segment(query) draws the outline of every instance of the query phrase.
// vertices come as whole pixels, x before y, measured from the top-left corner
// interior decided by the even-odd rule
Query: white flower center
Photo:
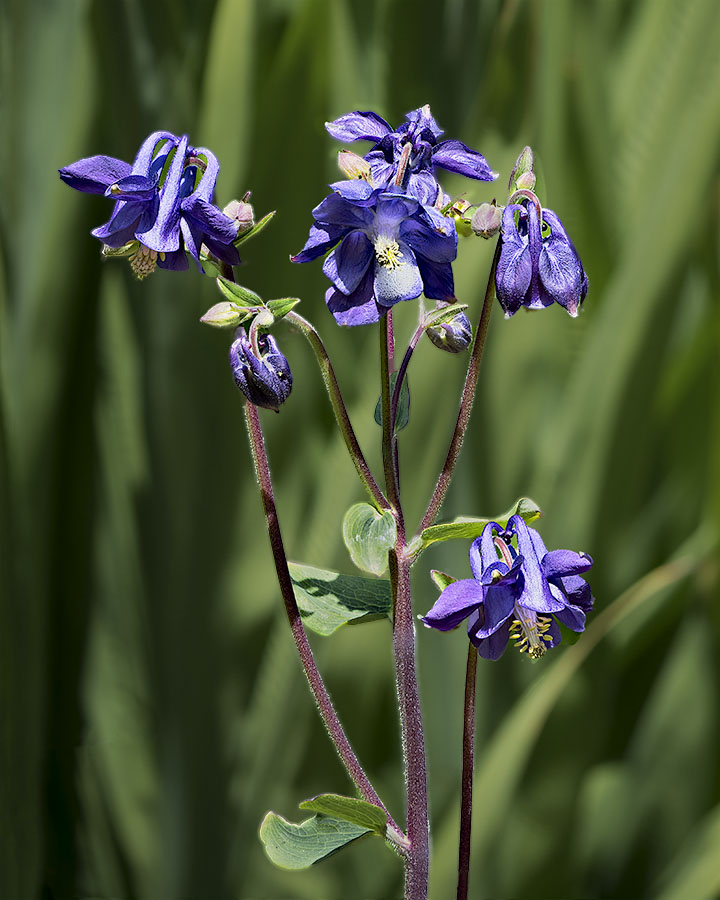
[[[379,234],[374,243],[375,251],[378,263],[383,267],[392,271],[404,264],[401,261],[403,255],[396,240]]]

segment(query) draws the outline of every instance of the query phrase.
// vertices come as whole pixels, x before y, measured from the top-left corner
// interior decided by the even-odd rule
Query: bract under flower
[[[405,122],[394,131],[386,121],[374,112],[355,111],[326,124],[326,129],[337,140],[348,142],[359,140],[374,141],[374,146],[365,158],[370,164],[373,183],[376,188],[388,188],[393,185],[401,186],[407,194],[427,205],[435,205],[440,193],[442,206],[446,200],[435,178],[434,168],[439,167],[471,178],[488,181],[498,177],[491,170],[484,157],[458,140],[438,141],[443,133],[430,113],[430,106],[426,105],[407,114]]]
[[[313,210],[314,222],[304,249],[291,259],[295,262],[310,262],[330,250],[322,269],[334,285],[326,294],[326,303],[340,325],[359,325],[375,322],[397,302],[416,298],[422,293],[432,299],[453,300],[454,287],[451,264],[457,254],[457,237],[453,222],[434,209],[422,206],[417,200],[400,193],[375,189],[363,180],[339,182],[331,185],[334,191]]]
[[[526,651],[531,658],[538,658],[562,640],[558,622],[577,632],[584,631],[586,614],[592,609],[593,599],[589,586],[580,576],[592,566],[592,559],[585,554],[562,550],[548,552],[538,532],[528,526],[518,514],[510,518],[506,530],[494,522],[489,523],[470,548],[470,561],[473,578],[456,581],[443,590],[438,600],[422,621],[429,627],[444,631],[457,627],[464,619],[468,619],[468,635],[480,655],[488,659],[499,659],[511,637],[522,652]]]

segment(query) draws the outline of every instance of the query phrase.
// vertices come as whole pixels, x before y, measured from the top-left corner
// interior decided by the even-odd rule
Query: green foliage
[[[292,823],[270,811],[265,817],[260,828],[260,838],[268,858],[278,867],[288,869],[304,869],[324,859],[348,844],[367,834],[372,833],[371,829],[344,820],[323,815],[317,815],[298,824]]]
[[[408,379],[406,375],[401,386],[397,406],[395,422],[395,434],[407,426],[409,421],[410,401],[410,393]],[[382,428],[382,396],[380,396],[375,407],[374,416],[375,422]],[[393,372],[390,376],[390,390],[391,398],[393,393],[399,372]]]
[[[432,542],[458,539],[467,540],[472,540],[480,536],[484,528],[489,522],[494,521],[502,526],[506,525],[511,516],[520,515],[528,524],[541,517],[541,510],[530,498],[520,498],[509,510],[496,517],[480,518],[461,516],[449,523],[444,523],[426,528],[421,534],[422,548],[429,546]]]
[[[494,185],[444,178],[447,193],[477,202],[499,199],[520,149],[533,146],[539,193],[568,229],[590,276],[590,294],[577,321],[558,309],[492,317],[473,419],[442,517],[506,506],[508,497],[528,493],[543,507],[546,545],[583,549],[596,559],[590,576],[600,616],[624,590],[651,571],[652,593],[595,642],[592,631],[531,666],[516,654],[478,668],[478,750],[471,897],[717,897],[720,618],[717,613],[720,426],[717,369],[718,295],[716,179],[720,137],[720,8],[715,0],[475,3],[386,0],[181,0],[119,4],[28,0],[1,5],[0,274],[0,897],[95,896],[154,898],[399,897],[402,866],[378,841],[364,841],[317,867],[288,874],[269,865],[255,836],[265,810],[289,808],[327,783],[349,790],[321,727],[288,638],[244,433],[241,404],[227,368],[228,333],[202,328],[196,320],[219,299],[215,285],[195,272],[157,272],[138,285],[124,260],[103,260],[90,230],[108,219],[110,200],[73,193],[57,179],[56,168],[100,152],[130,159],[147,133],[167,126],[219,155],[218,204],[251,190],[256,207],[279,212],[257,241],[242,235],[242,281],[263,297],[297,296],[328,347],[364,452],[381,472],[375,423],[377,336],[372,328],[338,329],[326,309],[321,265],[292,266],[327,184],[337,179],[336,150],[321,124],[352,109],[375,109],[395,123],[426,101],[448,135],[480,149],[500,176]],[[291,361],[295,387],[280,416],[264,416],[288,554],[339,569],[346,557],[336,522],[360,495],[310,353],[288,324],[274,330]],[[387,626],[339,629],[317,654],[343,721],[396,819],[402,818],[402,790]],[[462,697],[467,638],[462,629],[444,636],[419,628],[418,647],[432,786],[435,897],[454,893]],[[447,448],[467,359],[436,352],[422,341],[411,362],[414,415],[398,440],[408,534],[417,527]],[[472,237],[460,242],[454,292],[476,324],[492,253],[491,244]],[[467,563],[467,545],[437,541],[414,569],[415,612],[424,613],[438,596],[422,565],[459,574]],[[398,352],[417,326],[416,303],[402,303],[395,314]],[[690,559],[681,579],[667,579],[666,561],[681,544]]]
[[[384,837],[387,826],[387,817],[385,812],[378,806],[356,798],[350,798],[335,794],[323,794],[298,804],[300,809],[314,812],[321,815],[343,820],[364,828],[370,829],[379,835]]]
[[[367,503],[357,503],[350,507],[345,514],[342,527],[343,539],[353,562],[358,568],[381,576],[388,566],[388,551],[394,546],[396,538],[396,524],[393,514],[388,510],[381,513]]]
[[[389,581],[359,576],[351,576],[290,562],[289,567],[296,599],[305,625],[316,633],[325,636],[331,634],[344,624],[390,617],[392,608],[392,597]]]

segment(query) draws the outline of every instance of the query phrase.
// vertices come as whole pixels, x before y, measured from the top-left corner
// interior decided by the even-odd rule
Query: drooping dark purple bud
[[[464,312],[459,312],[447,322],[442,324],[428,327],[426,333],[431,342],[440,349],[452,353],[458,353],[467,350],[472,340],[472,326]],[[438,302],[437,307],[441,308],[450,304]]]
[[[257,342],[259,357],[254,351],[250,341],[243,328],[237,330],[237,337],[230,349],[230,362],[235,383],[249,401],[256,406],[277,411],[289,396],[292,388],[292,374],[287,360],[278,347],[276,340],[269,334],[259,335]]]

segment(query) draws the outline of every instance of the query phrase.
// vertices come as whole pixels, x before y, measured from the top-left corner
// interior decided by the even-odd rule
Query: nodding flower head
[[[588,279],[578,254],[557,215],[551,210],[541,207],[537,197],[529,190],[521,190],[522,201],[505,206],[502,219],[501,245],[495,280],[498,299],[508,319],[523,306],[532,309],[542,309],[557,301],[571,316],[576,317],[588,290]]]
[[[213,153],[205,148],[190,148],[187,136],[179,137],[169,132],[159,131],[151,134],[143,143],[132,165],[113,157],[97,156],[82,159],[59,170],[61,179],[76,190],[88,193],[101,193],[116,202],[109,221],[91,232],[111,251],[127,247],[127,252],[107,255],[130,255],[132,268],[141,279],[157,266],[170,269],[184,269],[188,267],[186,251],[192,255],[200,268],[200,249],[203,244],[220,260],[232,265],[239,263],[239,254],[233,242],[238,235],[239,223],[219,210],[211,203],[220,164]]]
[[[438,141],[443,133],[431,114],[429,105],[425,105],[407,114],[405,121],[394,131],[382,117],[371,111],[355,111],[326,124],[326,129],[336,139],[345,142],[360,140],[372,141],[374,146],[364,158],[370,165],[373,185],[378,188],[397,186],[426,205],[435,205],[439,197],[443,206],[445,198],[435,178],[434,171],[435,167],[476,179],[488,181],[496,178],[484,157],[458,140]]]
[[[235,383],[249,401],[256,406],[277,411],[291,393],[293,379],[288,361],[279,349],[276,341],[270,334],[259,334],[255,348],[242,327],[236,331],[237,336],[230,349],[230,363]]]
[[[511,637],[520,651],[535,659],[562,641],[558,621],[575,632],[584,631],[586,615],[593,608],[593,597],[589,586],[580,575],[592,567],[592,558],[585,554],[567,550],[548,551],[537,531],[529,527],[519,514],[509,519],[506,529],[491,521],[470,547],[470,562],[473,578],[453,582],[443,590],[434,606],[422,620],[427,626],[443,631],[451,630],[467,619],[468,636],[483,658],[494,660],[502,656]]]
[[[430,341],[438,348],[453,353],[458,353],[467,350],[472,340],[473,333],[470,321],[464,312],[459,312],[452,319],[439,325],[427,327],[426,333]],[[441,308],[448,305],[446,302],[438,302],[436,307]]]

